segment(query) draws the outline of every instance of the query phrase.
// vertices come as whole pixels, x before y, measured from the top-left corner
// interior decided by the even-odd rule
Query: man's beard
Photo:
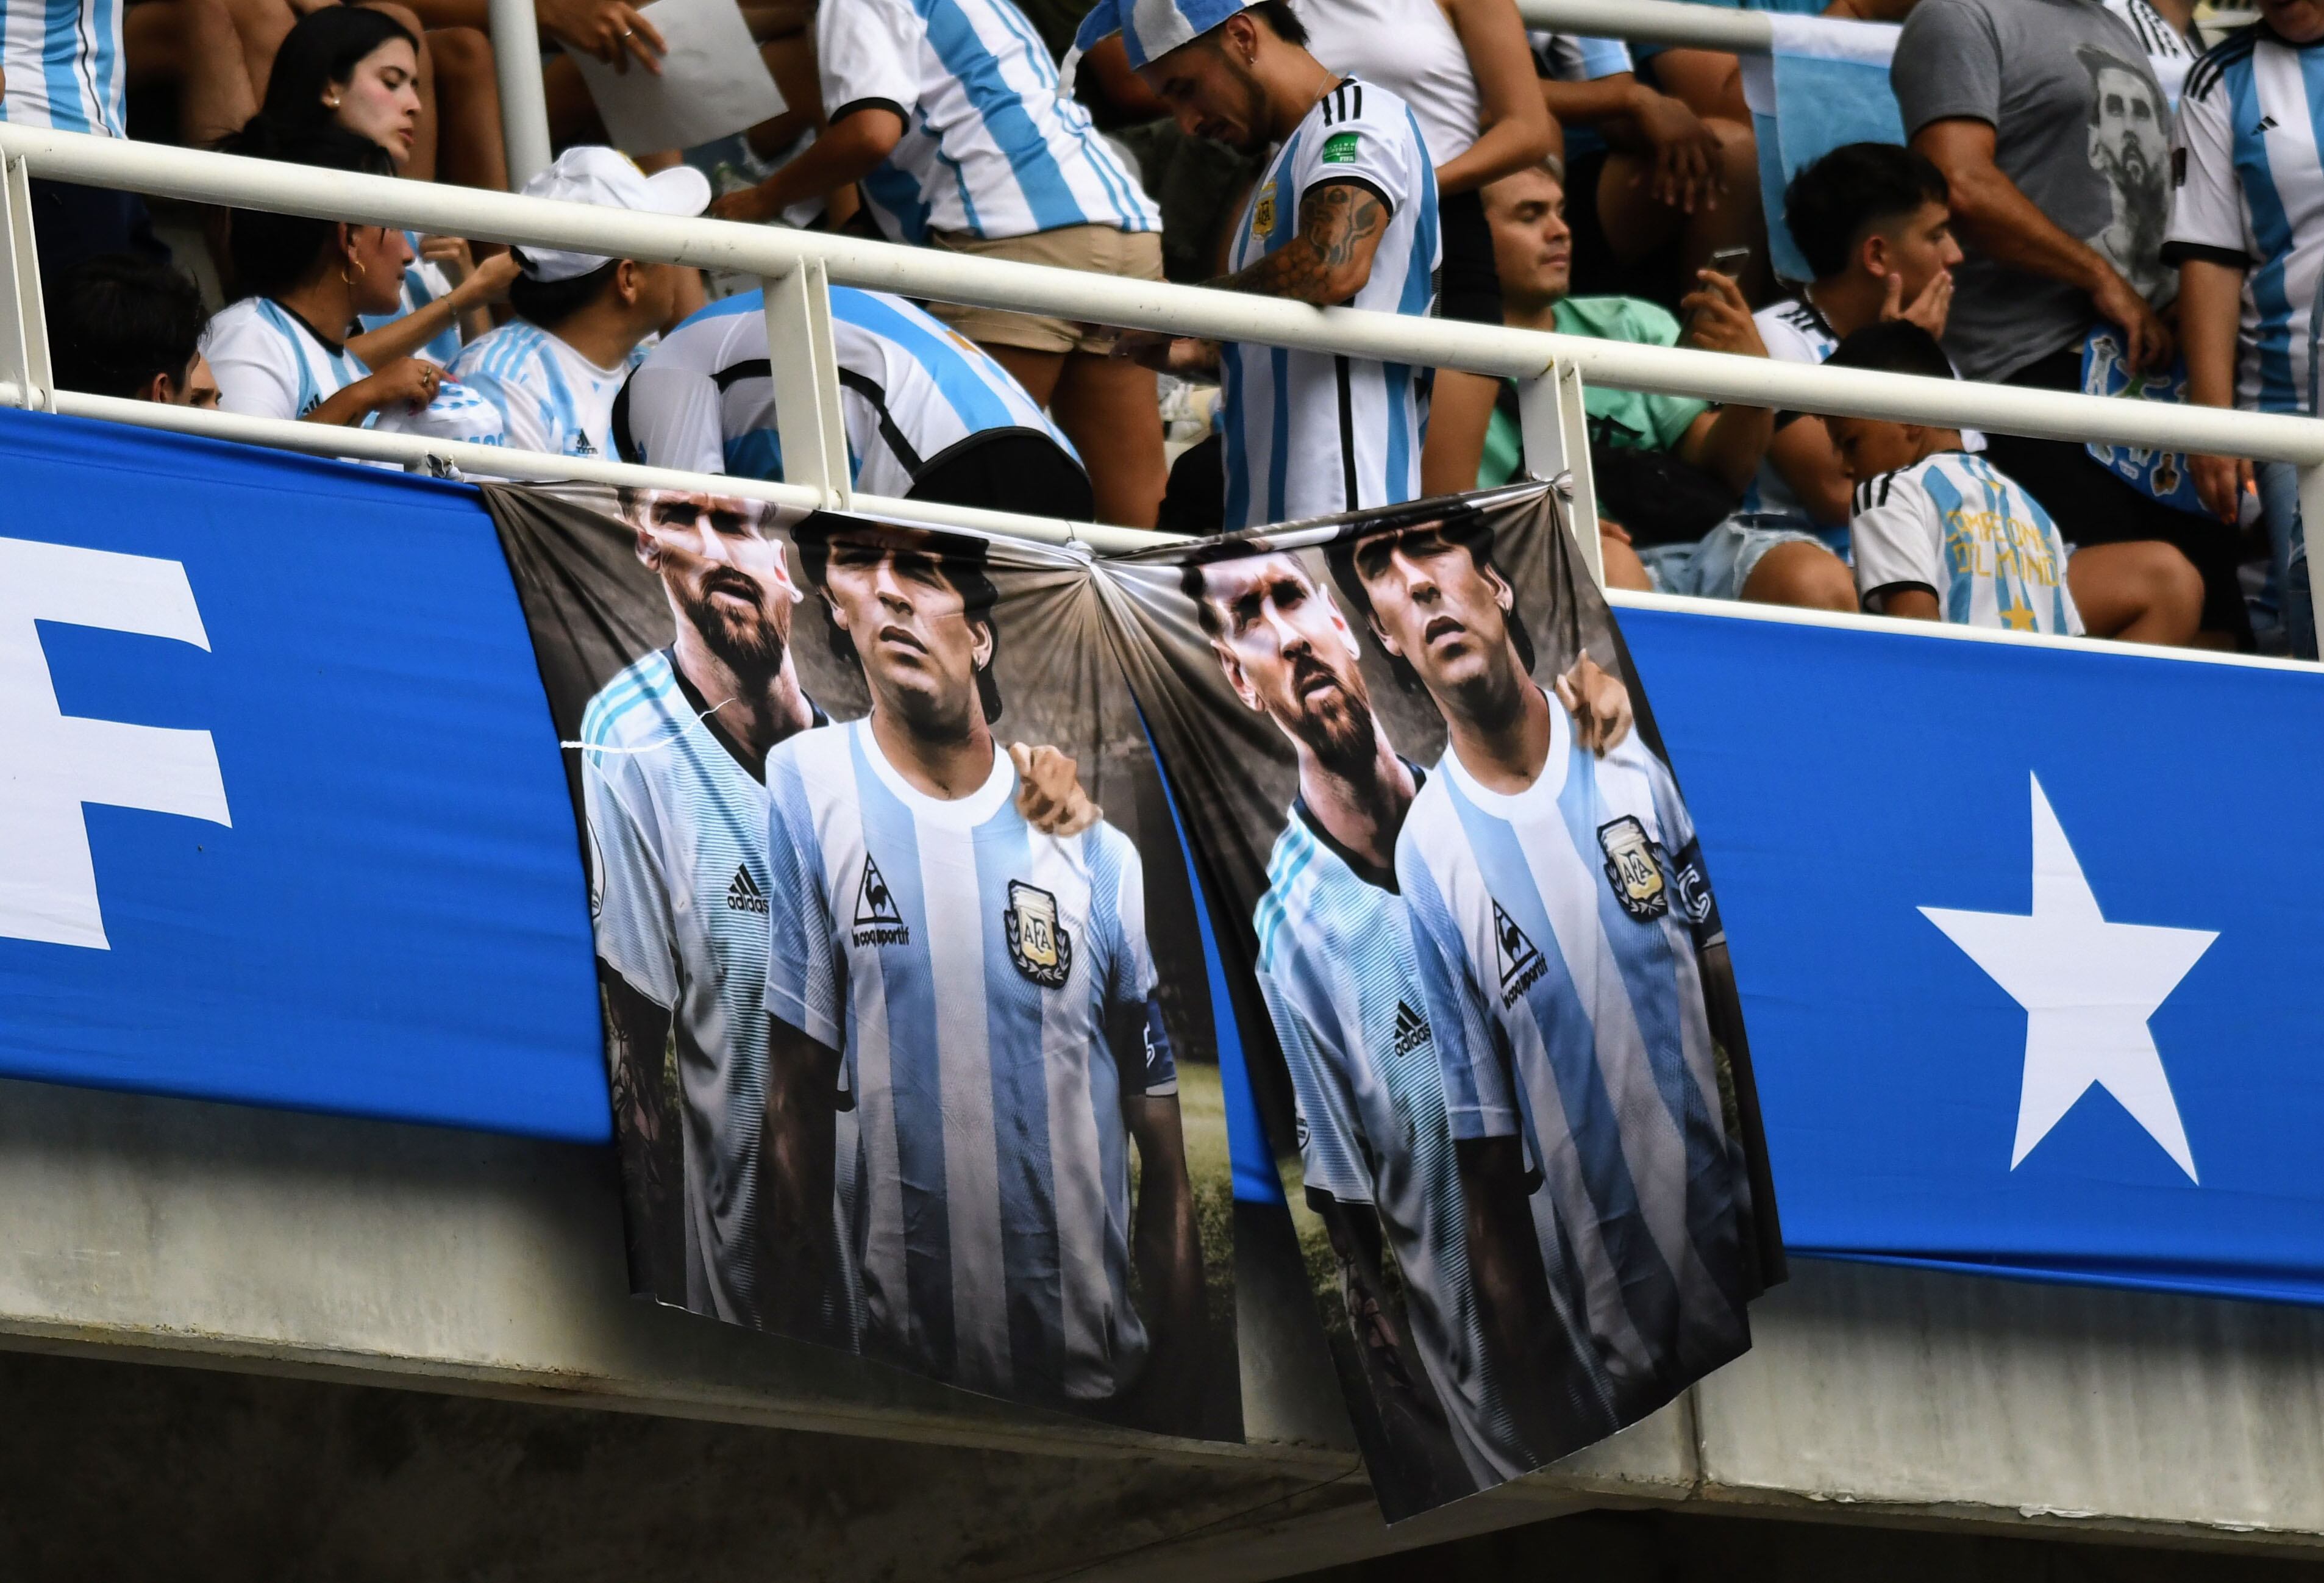
[[[698,589],[688,589],[684,599],[686,616],[711,653],[742,680],[770,680],[780,670],[786,652],[786,638],[763,606],[764,590],[749,575],[726,568],[718,568],[705,576]],[[750,603],[752,613],[746,617],[720,604],[715,596],[723,589]]]
[[[1333,690],[1310,694],[1305,685],[1312,677],[1333,674],[1319,662],[1309,659],[1295,664],[1292,680],[1298,714],[1294,731],[1325,768],[1350,779],[1368,766],[1378,752],[1376,723],[1367,699],[1344,680],[1333,675]]]

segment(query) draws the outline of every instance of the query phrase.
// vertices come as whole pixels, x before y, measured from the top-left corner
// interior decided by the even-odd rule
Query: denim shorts
[[[1738,600],[1744,587],[1766,553],[1782,543],[1804,542],[1829,549],[1821,538],[1792,525],[1792,518],[1738,513],[1729,517],[1696,542],[1652,547],[1637,552],[1658,592],[1707,598]]]

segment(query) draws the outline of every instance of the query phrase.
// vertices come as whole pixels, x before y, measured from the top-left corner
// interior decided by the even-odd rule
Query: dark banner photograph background
[[[1382,1506],[1392,1520],[1416,1514],[1553,1459],[1637,1417],[1748,1344],[1740,1306],[1781,1274],[1782,1257],[1748,1052],[1723,943],[1698,951],[1704,1014],[1720,1062],[1719,1104],[1742,1190],[1732,1234],[1746,1250],[1733,1279],[1734,1336],[1619,1402],[1617,1422],[1577,1429],[1574,1415],[1542,1409],[1531,1435],[1516,1430],[1492,1402],[1510,1387],[1483,1383],[1466,1336],[1437,1342],[1434,1358],[1415,1356],[1406,1282],[1381,1217],[1312,1189],[1302,1153],[1322,1148],[1276,1037],[1274,1018],[1259,986],[1259,937],[1254,918],[1272,889],[1269,867],[1301,784],[1298,757],[1283,727],[1237,695],[1186,588],[1189,563],[1218,567],[1220,575],[1280,550],[1302,569],[1308,597],[1328,597],[1343,612],[1373,717],[1400,757],[1424,772],[1444,757],[1445,721],[1416,677],[1391,660],[1334,580],[1323,546],[1415,527],[1444,514],[1440,504],[1379,512],[1270,536],[1264,532],[1100,561],[1109,627],[1191,834],[1265,1126],[1290,1198],[1318,1307]],[[1531,675],[1555,701],[1557,680],[1584,658],[1627,693],[1637,743],[1667,778],[1661,742],[1610,611],[1580,564],[1549,488],[1529,485],[1469,498],[1461,511],[1489,535],[1490,555],[1535,650]],[[1435,1227],[1414,1233],[1418,1244],[1462,1244],[1443,1225],[1466,1212],[1440,1190],[1412,1217]],[[1466,1376],[1457,1390],[1493,1423],[1464,1435],[1431,1377],[1449,1372]],[[1401,919],[1388,910],[1349,924],[1333,949],[1350,957]],[[1399,1088],[1392,1102],[1405,1129],[1427,1125],[1427,1100]],[[1428,1035],[1393,992],[1398,1055]],[[1400,1190],[1382,1178],[1376,1198],[1420,1192],[1412,1179],[1433,1164],[1425,1148]],[[1444,1171],[1452,1150],[1439,1094],[1434,1120]],[[1463,1329],[1445,1302],[1427,1330]],[[1379,1155],[1360,1137],[1349,1144],[1379,1171]],[[1442,1283],[1465,1287],[1466,1270],[1453,1269]],[[1340,974],[1343,981],[1370,972],[1370,962]],[[1285,667],[1294,694],[1307,684]]]
[[[686,995],[683,962],[675,968],[679,983],[655,987],[625,984],[632,970],[615,971],[607,959],[636,949],[619,944],[604,885],[624,862],[591,827],[585,762],[595,752],[617,779],[636,777],[674,728],[685,734],[726,789],[715,817],[693,816],[724,828],[718,838],[765,856],[767,793],[744,784],[758,766],[736,763],[716,738],[681,717],[721,714],[724,699],[703,697],[676,678],[685,708],[660,734],[627,747],[580,746],[609,740],[603,705],[593,717],[592,700],[622,691],[607,684],[639,662],[674,647],[673,592],[682,606],[691,586],[708,608],[760,592],[769,608],[786,600],[766,588],[774,576],[786,577],[801,597],[789,606],[788,653],[801,693],[831,721],[844,725],[863,717],[872,707],[863,672],[844,641],[835,643],[829,606],[810,580],[797,542],[801,515],[742,501],[722,503],[728,532],[756,537],[781,560],[781,573],[749,572],[729,590],[685,554],[664,557],[671,585],[641,559],[641,533],[632,516],[650,508],[601,487],[575,486],[551,491],[487,486],[485,492],[538,650],[540,667],[584,827],[605,997],[609,1056],[616,1067],[616,1129],[627,1190],[632,1287],[642,1295],[724,1318],[862,1349],[921,1373],[1033,1404],[1078,1411],[1135,1427],[1218,1439],[1240,1439],[1240,1388],[1235,1344],[1231,1169],[1215,1030],[1187,866],[1138,712],[1101,628],[1096,591],[1085,558],[1022,543],[899,530],[900,540],[950,551],[941,563],[948,582],[963,548],[982,560],[982,570],[997,597],[991,618],[995,644],[988,677],[1002,708],[989,727],[998,754],[1016,744],[1055,748],[1074,761],[1080,789],[1142,859],[1145,930],[1157,981],[1152,997],[1176,1064],[1188,1217],[1199,1244],[1200,1288],[1173,1306],[1148,1290],[1146,1196],[1156,1180],[1163,1183],[1151,1246],[1162,1248],[1172,1216],[1170,1172],[1156,1177],[1122,1126],[1099,1123],[1092,1138],[1096,1162],[1067,1162],[1074,1140],[1045,1135],[1056,1124],[1045,1115],[1029,1117],[1030,1141],[1020,1159],[997,1143],[1002,1269],[956,1270],[948,1263],[964,1234],[955,1226],[949,1248],[923,1246],[929,1236],[944,1240],[944,1204],[936,1204],[935,1227],[906,1209],[904,1274],[891,1285],[912,1292],[911,1310],[908,1338],[896,1333],[908,1321],[892,1311],[883,1328],[877,1300],[862,1295],[863,1271],[855,1267],[862,1232],[839,1232],[839,1257],[858,1293],[853,1314],[838,1311],[848,1304],[826,1300],[817,1312],[801,1317],[795,1299],[703,1269],[706,1247],[782,1236],[783,1227],[758,1225],[759,1142],[705,1143],[696,1125],[656,1128],[647,1118],[687,1114],[684,1090],[691,1080],[696,1111],[715,1106],[724,1115],[764,1106],[763,1082],[740,1064],[681,1048],[689,1027],[713,1029],[692,1042],[718,1042],[715,1029],[739,1027],[758,1012],[764,984],[718,986],[701,1012],[660,1015],[669,1030],[660,1058],[640,1060],[650,1093],[623,1092],[618,1053],[624,1046],[621,1004],[645,990],[645,1005]],[[1000,961],[1006,905],[1007,956],[1015,960],[1015,975],[1042,987],[1051,1004],[1084,993],[1086,973],[1098,970],[1106,942],[1078,938],[1090,925],[1060,929],[1065,939],[1055,953],[1044,955],[1033,925],[1027,923],[1019,953],[1018,900],[1035,912],[1050,906],[1049,892],[1022,888],[1013,874],[1007,902],[991,898],[992,918],[981,918],[987,935],[986,968],[1010,986],[996,995],[1027,995]],[[786,913],[779,881],[764,873],[751,884],[717,878],[737,866],[732,853],[704,857],[689,894],[670,893],[661,903],[678,921],[659,925],[663,935],[684,932],[689,908],[723,943],[709,946],[724,963],[737,949],[764,964],[768,906],[779,922]],[[975,1292],[991,1292],[1006,1304],[1005,1338],[994,1345],[1015,1358],[981,1368],[971,1365],[969,1338],[944,1335],[949,1318],[929,1322],[924,1314],[929,1281],[951,1280],[958,1305],[973,1305]],[[1088,1178],[1092,1171],[1116,1193],[1125,1185],[1131,1202],[1111,1210],[1119,1225],[1109,1241],[1100,1215],[1094,1230],[1070,1225],[1075,1212],[1063,1181]],[[1037,1048],[1010,1068],[992,1051],[993,1083],[1026,1098],[1025,1083],[1039,1084],[1045,1064],[1051,1071],[1047,1111],[1057,1105],[1057,1060]],[[842,1108],[836,1119],[835,1170],[844,1199],[856,1116]],[[1126,1237],[1128,1271],[1078,1268],[1069,1248],[1109,1245],[1117,1264]],[[1153,1348],[1148,1367],[1106,1356],[1124,1334],[1133,1346],[1141,1322]],[[819,516],[805,525],[811,541],[826,529],[880,531],[865,519]],[[861,900],[851,879],[844,897],[835,884],[828,905],[835,913]],[[884,875],[899,895],[920,891],[918,874]],[[937,986],[939,1010],[956,1011],[967,991]],[[931,1111],[949,1112],[954,1094],[949,1080],[943,1095],[922,1095]],[[896,1077],[899,1132],[909,1104],[907,1076]],[[1069,992],[1055,982],[1072,973],[1078,955],[1088,957],[1090,968],[1073,977]],[[900,1184],[903,1191],[942,1199],[916,1179]],[[842,1004],[850,995],[846,963],[835,974]],[[673,793],[652,792],[661,815],[677,806]],[[1065,836],[1055,844],[1078,851],[1091,837]],[[957,1115],[947,1114],[942,1125],[954,1147]],[[1057,1040],[1058,1014],[1047,1012],[1048,1041]],[[1125,1060],[1121,1078],[1125,1093],[1137,1087]],[[1125,1287],[1131,1316],[1120,1316],[1119,1289]],[[738,947],[737,925],[757,935]],[[956,1347],[960,1362],[948,1368],[942,1360]],[[1107,1064],[1104,1035],[1093,1064]],[[857,928],[856,936],[876,940],[881,931]],[[1125,1048],[1120,1029],[1112,1029],[1112,1047]],[[1102,1290],[1110,1279],[1119,1293],[1110,1300]],[[844,931],[852,921],[838,917],[834,932]],[[667,694],[671,671],[658,671]],[[1157,1306],[1181,1316],[1174,1325]],[[685,957],[683,944],[662,952]],[[1086,1301],[1072,1301],[1078,1282]],[[755,792],[755,819],[746,803]],[[883,893],[878,916],[888,917]],[[1159,1098],[1132,1100],[1152,1107]]]

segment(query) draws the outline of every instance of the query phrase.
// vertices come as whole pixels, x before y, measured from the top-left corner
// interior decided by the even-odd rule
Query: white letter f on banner
[[[82,804],[97,803],[231,823],[214,744],[208,731],[168,729],[62,715],[34,623],[42,620],[163,637],[209,648],[183,566],[176,561],[0,537],[0,936],[108,949]]]

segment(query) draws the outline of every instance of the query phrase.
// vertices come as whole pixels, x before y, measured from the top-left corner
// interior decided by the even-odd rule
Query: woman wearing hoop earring
[[[374,373],[346,347],[345,337],[360,314],[393,308],[411,251],[400,230],[239,209],[233,215],[231,235],[235,277],[246,295],[211,319],[202,345],[219,387],[221,410],[248,415],[367,428],[382,411],[425,407],[437,395],[442,371],[419,358],[399,357]],[[340,128],[326,125],[287,139],[261,117],[227,143],[226,152],[361,174],[387,174],[390,157],[377,143]]]

